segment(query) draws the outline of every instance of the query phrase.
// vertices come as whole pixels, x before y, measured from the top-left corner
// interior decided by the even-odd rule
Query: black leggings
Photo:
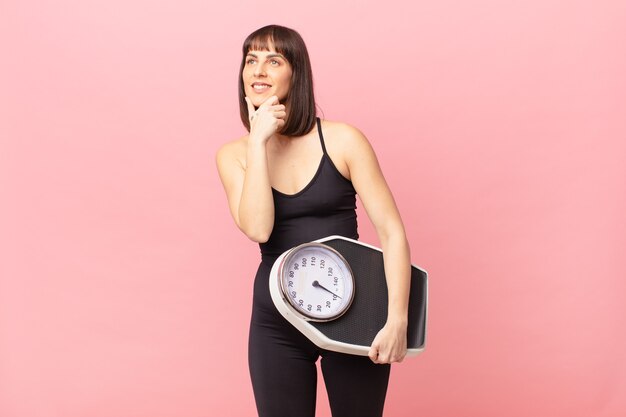
[[[261,263],[255,279],[253,307],[249,338],[249,367],[257,409],[260,417],[311,417],[315,415],[317,375],[316,362],[321,355],[321,366],[333,417],[382,417],[391,366],[375,364],[367,357],[351,355],[324,350],[317,347],[280,315],[273,304],[270,296],[268,281],[271,265]]]

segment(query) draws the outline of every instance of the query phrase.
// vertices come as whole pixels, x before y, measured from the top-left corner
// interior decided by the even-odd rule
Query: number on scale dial
[[[343,315],[350,306],[354,296],[354,278],[349,265],[340,253],[330,247],[320,243],[312,242],[295,247],[286,255],[281,265],[279,274],[283,296],[295,310],[307,319],[313,321],[327,321],[335,319]]]

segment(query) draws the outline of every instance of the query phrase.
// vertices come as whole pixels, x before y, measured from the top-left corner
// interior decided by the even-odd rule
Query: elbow
[[[264,243],[268,241],[271,235],[272,228],[245,227],[247,226],[240,224],[239,225],[240,230],[252,241],[259,243]]]
[[[256,233],[252,232],[247,232],[243,231],[249,239],[255,242],[260,243],[264,243],[268,241],[270,237],[271,233],[267,233],[257,232]]]
[[[274,224],[274,214],[272,211],[271,216],[262,216],[264,217],[245,215],[238,214],[235,219],[240,230],[251,240],[258,243],[264,243],[268,241],[272,233]]]

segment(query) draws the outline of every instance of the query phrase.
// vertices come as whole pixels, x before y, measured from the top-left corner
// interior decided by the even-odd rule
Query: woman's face
[[[270,45],[270,51],[258,50],[252,50],[248,52],[245,59],[245,63],[242,75],[246,96],[250,99],[255,107],[257,107],[270,97],[276,95],[282,104],[289,91],[292,72],[291,66],[284,56],[274,50],[273,46]]]

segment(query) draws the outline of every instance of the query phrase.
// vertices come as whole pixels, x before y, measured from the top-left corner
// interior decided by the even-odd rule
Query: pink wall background
[[[231,220],[213,159],[218,146],[243,134],[238,117],[236,84],[241,42],[252,30],[271,22],[296,27],[307,41],[313,63],[318,101],[327,119],[347,121],[359,127],[371,140],[403,215],[415,262],[431,273],[428,351],[393,368],[386,416],[622,416],[626,407],[625,263],[626,160],[626,6],[623,1],[497,0],[419,2],[331,1],[300,3],[177,1],[116,0],[4,1],[0,5],[0,415],[4,417],[140,417],[255,415],[247,369],[246,345],[253,276],[259,259],[258,248],[238,231]],[[379,243],[364,212],[360,211],[362,241]],[[330,416],[321,386],[318,416]]]

